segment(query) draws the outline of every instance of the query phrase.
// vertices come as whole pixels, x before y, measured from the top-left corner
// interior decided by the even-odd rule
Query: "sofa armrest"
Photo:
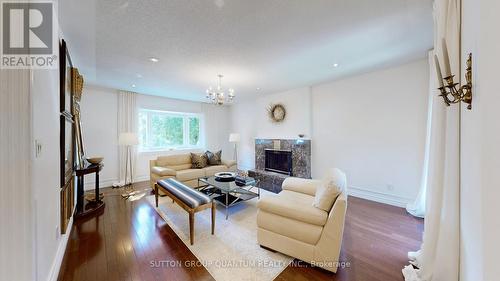
[[[158,166],[156,162],[158,161],[155,160],[150,160],[149,162],[150,172],[152,171],[153,167]]]
[[[162,167],[161,167],[156,166],[151,168],[151,173],[164,177],[162,176],[176,176],[177,172],[176,170],[170,168]]]
[[[317,187],[320,183],[321,181],[317,180],[300,178],[292,177],[288,177],[283,181],[282,185],[282,189],[284,190],[288,190],[305,194],[312,196],[315,196]]]
[[[223,160],[221,161],[223,165],[224,165],[229,169],[236,165],[237,164],[235,160]]]

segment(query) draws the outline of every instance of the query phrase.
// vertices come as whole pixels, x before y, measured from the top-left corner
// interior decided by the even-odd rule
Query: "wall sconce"
[[[434,57],[436,66],[436,70],[440,87],[438,88],[441,93],[439,96],[443,97],[445,104],[448,106],[455,103],[464,102],[468,104],[467,109],[471,110],[472,98],[472,55],[473,54],[469,53],[466,63],[466,74],[465,72],[466,84],[459,87],[459,83],[454,82],[454,75],[451,74],[449,58],[445,41],[443,40],[443,56],[444,60],[445,72],[446,77],[442,77],[439,61],[436,55]],[[442,82],[445,81],[446,85]]]

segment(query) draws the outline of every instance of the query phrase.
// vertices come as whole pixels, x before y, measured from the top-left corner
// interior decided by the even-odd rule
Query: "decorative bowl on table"
[[[96,156],[94,157],[87,157],[86,159],[89,163],[94,164],[99,164],[103,161],[104,157]]]
[[[236,173],[232,172],[221,172],[214,174],[215,178],[215,180],[223,182],[227,182],[234,181],[236,176]]]

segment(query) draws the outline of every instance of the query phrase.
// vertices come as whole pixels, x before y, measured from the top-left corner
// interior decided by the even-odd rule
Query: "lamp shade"
[[[124,132],[126,133],[120,133],[119,138],[119,145],[127,146],[130,145],[138,145],[139,143],[139,141],[137,135],[134,133],[128,132]]]
[[[237,133],[231,133],[229,137],[229,142],[239,142],[240,140],[240,135]]]

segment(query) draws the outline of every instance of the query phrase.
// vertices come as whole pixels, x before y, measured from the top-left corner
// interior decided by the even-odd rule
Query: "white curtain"
[[[429,82],[428,101],[428,105],[427,126],[425,148],[424,153],[424,157],[420,189],[416,198],[414,202],[409,203],[406,208],[407,212],[417,217],[424,218],[425,214],[426,206],[426,200],[427,188],[430,184],[429,179],[429,168],[430,154],[432,130],[432,123],[434,102],[441,102],[435,98],[437,94],[436,92],[437,84],[434,65],[434,51],[432,50],[428,52],[429,72]]]
[[[129,132],[137,134],[137,122],[138,116],[137,116],[136,93],[132,92],[124,91],[118,91],[118,131],[116,140],[118,144],[118,138],[121,133]],[[125,184],[125,176],[126,158],[127,148],[124,146],[119,146],[119,180],[121,184]],[[133,169],[136,165],[137,151],[136,147],[131,147],[132,171],[132,180],[135,176],[135,170]]]
[[[458,104],[446,107],[438,91],[434,89],[429,152],[426,206],[426,214],[424,226],[423,244],[418,252],[408,253],[413,262],[419,269],[415,270],[410,266],[403,268],[403,274],[407,281],[419,280],[426,281],[456,281],[459,277],[459,216],[460,208],[459,201],[460,197],[459,174],[459,142],[460,112]],[[451,70],[456,82],[461,78],[460,67],[460,0],[435,0],[434,5],[435,30],[434,49],[443,64],[441,39],[445,39],[448,49],[451,65]],[[432,78],[430,84],[437,88],[436,84],[437,78]]]

